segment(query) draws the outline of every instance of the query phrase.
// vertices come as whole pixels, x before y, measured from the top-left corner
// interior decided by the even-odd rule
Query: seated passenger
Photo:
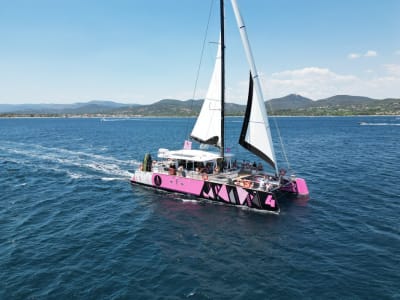
[[[214,174],[219,174],[220,173],[220,169],[218,165],[216,165],[214,169]]]
[[[267,180],[265,175],[264,177],[260,178],[259,182],[259,186],[261,190],[265,190],[266,186],[266,182]]]
[[[178,167],[177,173],[179,176],[186,177],[186,173],[182,165]]]
[[[169,175],[176,175],[176,169],[174,165],[170,165],[169,171]]]

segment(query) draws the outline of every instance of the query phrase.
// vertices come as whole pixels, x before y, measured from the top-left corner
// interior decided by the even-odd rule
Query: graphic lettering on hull
[[[207,199],[240,205],[245,205],[250,207],[261,208],[265,208],[265,206],[269,206],[275,210],[276,209],[275,200],[273,200],[272,195],[268,195],[269,202],[265,200],[268,198],[266,193],[251,190],[249,191],[240,187],[220,184],[209,182],[204,182],[203,187],[199,196]]]
[[[280,209],[272,195],[262,191],[247,189],[240,186],[223,184],[206,181],[195,180],[173,176],[169,176],[158,174],[154,174],[152,180],[152,185],[155,187],[179,192],[192,195],[206,199],[236,205],[243,205],[254,208],[263,209],[267,209],[275,211]]]

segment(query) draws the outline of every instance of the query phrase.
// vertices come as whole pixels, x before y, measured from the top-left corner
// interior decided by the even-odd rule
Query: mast
[[[221,42],[221,95],[221,140],[220,155],[222,158],[222,162],[221,171],[223,166],[224,156],[224,117],[225,95],[225,48],[224,27],[224,1],[220,0],[220,20]]]

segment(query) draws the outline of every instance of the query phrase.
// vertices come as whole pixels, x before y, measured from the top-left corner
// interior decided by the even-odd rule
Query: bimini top
[[[212,161],[223,158],[219,155],[219,153],[193,149],[188,149],[174,150],[170,151],[167,149],[162,148],[158,150],[158,155],[157,155],[159,158],[172,159],[200,162]]]

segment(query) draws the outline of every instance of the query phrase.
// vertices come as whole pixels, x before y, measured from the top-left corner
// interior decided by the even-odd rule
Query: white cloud
[[[385,73],[371,72],[364,73],[359,76],[337,73],[327,68],[313,67],[308,67],[299,69],[287,70],[270,74],[260,74],[265,99],[277,98],[285,96],[289,94],[298,94],[311,99],[316,100],[342,94],[361,96],[365,96],[378,99],[382,99],[391,97],[400,98],[400,65],[392,64],[383,65]],[[227,101],[239,103],[243,104],[247,99],[248,83],[248,79],[244,78],[238,84],[232,87],[227,90]]]
[[[400,78],[400,64],[385,64],[383,66],[388,74],[394,76],[399,76]]]
[[[361,57],[361,56],[366,57],[374,57],[378,56],[378,55],[377,51],[372,50],[368,50],[364,55],[362,55],[358,53],[351,53],[347,55],[348,59],[357,59]]]
[[[280,97],[290,94],[299,94],[314,100],[330,97],[336,95],[343,94],[365,96],[380,99],[391,97],[399,97],[400,75],[400,65],[385,65],[386,70],[388,75],[382,76],[375,76],[371,78],[371,74],[363,78],[352,75],[336,73],[328,68],[310,67],[299,69],[282,71],[263,78],[262,82],[264,89],[264,97],[268,99]],[[247,81],[241,84],[243,88],[247,86]]]
[[[312,99],[317,99],[332,96],[332,95],[345,93],[346,87],[351,86],[357,83],[358,79],[356,76],[337,74],[326,68],[311,67],[294,70],[287,70],[282,72],[274,73],[269,80],[270,90],[277,91],[283,96],[287,94],[294,93],[299,94]]]
[[[360,57],[361,55],[357,53],[351,53],[346,56],[350,59],[356,59]]]
[[[378,55],[377,52],[372,50],[368,50],[364,55],[366,57],[376,57]]]

